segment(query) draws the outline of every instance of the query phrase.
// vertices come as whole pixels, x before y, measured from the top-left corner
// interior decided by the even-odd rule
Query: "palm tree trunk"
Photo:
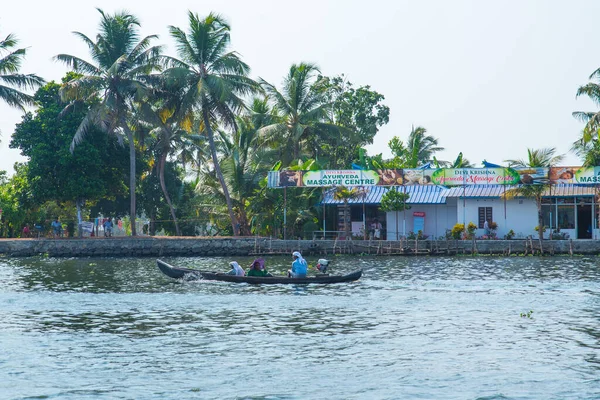
[[[161,156],[159,162],[159,179],[163,194],[168,205],[170,209],[171,215],[173,219],[176,231],[177,236],[181,236],[181,234],[176,216],[175,211],[168,193],[166,187],[164,175],[167,154],[165,151]]]
[[[130,189],[130,214],[131,228],[132,236],[136,236],[136,195],[135,191],[136,187],[136,162],[135,145],[133,136],[133,132],[125,124],[124,128],[129,142],[130,160],[130,179],[129,183]]]
[[[207,108],[203,108],[203,115],[204,123],[207,133],[209,141],[209,145],[214,166],[216,175],[221,185],[227,203],[228,211],[231,221],[234,236],[239,236],[239,229],[235,215],[233,211],[232,201],[219,164],[217,157],[216,148],[214,140],[213,132],[210,125],[210,121]]]

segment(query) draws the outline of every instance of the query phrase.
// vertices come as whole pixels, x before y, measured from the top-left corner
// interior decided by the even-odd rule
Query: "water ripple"
[[[296,286],[290,285],[259,286],[213,282],[177,282],[160,275],[152,259],[55,259],[49,258],[1,259],[0,269],[0,397],[14,399],[194,399],[394,399],[398,398],[447,399],[586,399],[600,398],[600,270],[597,257],[423,258],[335,257],[332,271],[341,273],[363,267],[363,279],[353,284]],[[206,269],[226,269],[227,258],[173,258],[171,263]],[[289,267],[289,258],[269,258],[268,269],[281,274]],[[239,258],[241,265],[248,265],[251,259]]]

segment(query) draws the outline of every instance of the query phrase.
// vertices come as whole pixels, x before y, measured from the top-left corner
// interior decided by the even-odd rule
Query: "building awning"
[[[477,186],[455,187],[448,189],[443,196],[448,197],[460,198],[464,197],[469,198],[495,198],[503,196],[504,192],[519,186],[487,185],[489,186]],[[563,184],[561,185],[552,185],[552,187],[544,193],[543,197],[593,197],[595,194],[595,187],[587,185]]]
[[[348,204],[379,204],[384,194],[389,190],[397,190],[402,192],[405,190],[409,197],[406,204],[446,204],[444,193],[449,190],[441,186],[433,185],[410,185],[408,186],[396,186],[392,187],[376,186],[371,186],[365,187],[366,196],[349,200]],[[334,189],[326,190],[322,204],[330,205],[339,204],[344,204],[343,200],[335,200],[333,197]]]

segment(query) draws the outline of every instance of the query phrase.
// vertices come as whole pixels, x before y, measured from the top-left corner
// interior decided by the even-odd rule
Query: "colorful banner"
[[[595,184],[600,183],[600,167],[596,166],[597,167],[554,167],[550,169],[549,178],[550,182],[554,184]]]
[[[352,186],[381,186],[402,185],[402,170],[318,170],[316,171],[281,171],[279,177],[281,187],[303,187]]]
[[[328,170],[306,171],[291,171],[269,172],[268,187],[320,187],[343,186],[388,186],[411,185],[440,185],[448,187],[480,185],[555,184],[600,184],[600,166],[598,167],[564,167],[542,168],[472,168],[408,169],[364,170]]]
[[[510,168],[469,168],[453,169],[450,168],[446,169],[431,169],[427,170],[407,169],[404,170],[405,185],[425,185],[429,184],[446,186],[450,187],[454,186],[473,185],[512,185],[522,183],[533,183],[533,178],[528,175],[520,175],[517,170]]]

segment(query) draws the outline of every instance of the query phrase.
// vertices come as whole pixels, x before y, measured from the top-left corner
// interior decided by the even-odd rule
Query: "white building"
[[[478,226],[477,236],[484,236],[483,224],[488,219],[499,225],[496,232],[497,238],[502,238],[512,230],[516,238],[537,237],[538,214],[536,202],[532,199],[517,197],[509,200],[503,195],[512,188],[502,185],[470,186],[447,188],[443,186],[426,185],[388,187],[378,186],[365,187],[367,194],[361,198],[350,200],[352,229],[353,235],[362,237],[362,226],[370,227],[373,219],[378,217],[384,228],[386,239],[391,240],[421,231],[426,236],[436,238],[443,237],[457,222],[467,225],[471,222]],[[542,202],[542,211],[544,223],[546,228],[545,237],[558,230],[562,236],[574,239],[600,238],[600,232],[597,228],[599,210],[595,186],[580,186],[572,185],[554,185],[544,196]],[[407,203],[411,208],[405,211],[383,213],[377,209],[382,197],[389,190],[405,191],[409,196]],[[332,193],[326,193],[323,200],[323,205],[337,205],[339,210],[338,215],[342,215],[343,203],[333,199]],[[343,217],[336,220],[335,230],[342,231]]]

